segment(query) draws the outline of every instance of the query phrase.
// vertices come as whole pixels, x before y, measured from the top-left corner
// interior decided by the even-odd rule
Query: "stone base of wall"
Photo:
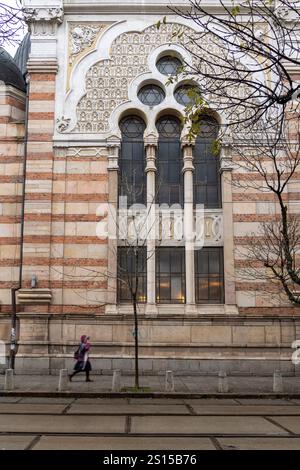
[[[283,376],[300,376],[300,367],[295,367],[290,360],[253,360],[245,359],[225,360],[205,359],[207,360],[187,359],[161,359],[141,358],[139,362],[140,375],[164,375],[166,370],[172,370],[175,375],[182,375],[191,376],[200,375],[215,376],[221,371],[226,371],[228,375],[235,376],[272,376],[275,370],[280,370]],[[74,365],[73,358],[38,358],[16,357],[16,374],[41,375],[58,375],[60,369],[67,369],[71,371]],[[123,375],[134,375],[134,359],[117,357],[113,358],[102,358],[92,357],[91,359],[93,370],[93,374],[100,375],[112,375],[114,369],[120,369]]]
[[[185,315],[180,318],[176,316],[149,318],[141,317],[139,321],[140,369],[142,374],[164,374],[167,369],[173,370],[175,374],[193,375],[198,374],[217,374],[221,369],[232,375],[272,375],[274,371],[280,369],[284,375],[300,375],[300,366],[295,366],[292,362],[293,349],[292,344],[296,339],[300,339],[300,317],[244,316],[208,315],[197,318]],[[133,323],[131,315],[50,315],[31,313],[23,313],[18,315],[18,352],[16,360],[16,373],[42,374],[56,373],[63,368],[72,369],[74,364],[73,355],[82,334],[90,334],[92,343],[91,358],[94,372],[100,374],[109,374],[115,369],[121,369],[124,374],[132,374],[134,369],[134,358]],[[10,317],[4,313],[0,318],[0,340],[5,341],[7,355],[9,350]]]

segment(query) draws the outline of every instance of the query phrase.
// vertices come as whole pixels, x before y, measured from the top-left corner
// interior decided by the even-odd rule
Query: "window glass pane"
[[[194,92],[199,93],[199,89],[195,86],[186,84],[188,85],[182,85],[177,88],[174,93],[175,98],[178,103],[184,106],[187,106],[193,103],[196,103],[195,98],[195,96],[193,96]]]
[[[211,250],[209,253],[209,273],[212,274],[219,274],[220,270],[219,255],[219,251],[217,250]]]
[[[156,279],[157,293],[156,291],[157,302],[162,303],[185,303],[185,297],[184,287],[185,283],[185,272],[184,249],[175,247],[177,248],[157,248],[157,259],[156,263],[157,267]]]
[[[170,267],[170,255],[169,250],[161,250],[159,254],[159,268],[161,273],[169,273]]]
[[[172,277],[171,280],[171,300],[173,300],[180,303],[184,303],[185,300],[184,297],[182,290],[182,284],[181,277]]]
[[[181,127],[181,123],[176,117],[170,116],[164,116],[156,123],[159,134],[159,142],[157,156],[157,203],[176,204],[182,204],[183,192],[183,184],[182,171],[183,161],[180,141]]]
[[[161,276],[160,278],[159,285],[159,289],[160,293],[159,294],[159,298],[160,302],[163,301],[169,301],[170,299],[170,278],[165,276]]]
[[[209,296],[210,300],[220,300],[221,296],[221,283],[219,278],[210,278],[209,283]]]
[[[137,294],[138,302],[146,302],[146,250],[143,246],[138,249],[138,269],[136,273],[136,260],[134,250],[129,247],[118,247],[118,302],[132,302],[130,288],[135,289],[137,279],[138,277]]]
[[[200,274],[207,274],[208,272],[208,251],[203,248],[199,250],[197,250],[198,259],[197,266],[197,272]]]
[[[181,61],[176,57],[168,56],[164,56],[159,59],[156,65],[160,73],[166,75],[176,75],[178,67],[182,65]]]
[[[199,298],[201,301],[208,300],[208,279],[204,278],[198,278],[198,292]]]
[[[215,186],[209,185],[211,186],[207,186],[207,203],[208,207],[214,207],[218,206],[218,190],[217,186],[213,185]]]
[[[122,143],[120,151],[119,166],[120,166],[119,183],[119,194],[123,196],[127,196],[127,204],[129,206],[135,203],[144,203],[146,194],[146,177],[144,172],[145,166],[145,154],[143,138],[145,127],[144,121],[137,116],[131,116],[123,119],[120,123],[120,127],[122,134]]]
[[[208,163],[206,169],[207,167],[207,182],[210,183],[214,183],[216,184],[218,180],[218,170],[216,165],[213,161],[213,163]]]
[[[219,157],[214,152],[214,144],[218,134],[219,126],[216,120],[209,116],[203,116],[201,122],[201,129],[197,139],[194,151],[194,164],[195,168],[194,177],[194,183],[196,188],[200,183],[204,185],[205,189],[195,189],[194,194],[194,204],[204,204],[205,207],[216,208],[220,206],[220,202],[219,198],[220,190],[219,163]]]
[[[222,259],[223,255],[223,248],[202,248],[202,250],[196,252],[195,257],[196,297],[196,301],[199,303],[223,303],[223,263]]]
[[[158,86],[153,84],[149,84],[141,88],[138,93],[138,97],[141,102],[146,105],[150,106],[154,106],[160,104],[165,98],[165,93],[163,89]]]
[[[171,264],[170,268],[172,273],[180,273],[181,271],[182,266],[181,262],[182,258],[182,253],[180,250],[179,252],[175,250],[174,251],[170,258]]]

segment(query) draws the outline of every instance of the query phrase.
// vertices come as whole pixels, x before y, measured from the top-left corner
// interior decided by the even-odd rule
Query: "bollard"
[[[68,370],[66,369],[61,369],[59,374],[59,378],[58,391],[65,391],[67,388],[68,374]]]
[[[174,382],[173,371],[169,371],[171,370],[167,371],[166,370],[165,385],[165,391],[169,392],[173,392],[175,387],[174,386]]]
[[[112,391],[115,392],[119,392],[121,389],[121,370],[114,370],[113,372],[112,387]]]
[[[4,389],[7,391],[12,391],[14,388],[14,370],[12,369],[6,369],[5,374],[5,380]]]
[[[273,378],[273,392],[283,392],[283,384],[282,375],[280,371],[278,370],[276,371],[274,371]]]
[[[218,388],[218,392],[221,393],[227,393],[229,390],[228,378],[226,372],[222,371],[220,372],[219,373]]]

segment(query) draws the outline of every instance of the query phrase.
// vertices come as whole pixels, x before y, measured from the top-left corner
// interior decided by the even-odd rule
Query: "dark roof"
[[[27,33],[24,37],[22,41],[22,42],[18,48],[14,57],[14,61],[23,74],[23,76],[26,74],[27,70],[27,63],[29,56],[31,48],[31,44],[30,33]]]
[[[0,47],[0,81],[3,81],[6,85],[10,85],[19,89],[19,90],[26,91],[26,85],[22,73],[18,67],[9,53]]]

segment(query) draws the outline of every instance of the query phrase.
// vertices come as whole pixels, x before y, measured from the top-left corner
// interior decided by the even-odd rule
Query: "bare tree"
[[[10,6],[4,2],[0,2],[0,47],[3,47],[7,44],[14,45],[20,43],[20,36],[24,30],[25,24],[23,18],[21,0],[16,0],[15,6]]]
[[[277,119],[281,119],[285,114],[287,107],[300,92],[300,84],[291,76],[291,68],[300,67],[299,39],[300,35],[300,11],[295,0],[242,0],[238,6],[234,1],[219,0],[220,11],[216,13],[205,7],[203,0],[189,0],[190,8],[186,9],[171,7],[172,11],[195,24],[198,30],[189,36],[185,35],[185,27],[179,28],[175,34],[193,59],[186,62],[180,72],[181,76],[196,77],[199,82],[199,90],[203,101],[202,106],[208,103],[211,108],[215,107],[231,118],[227,121],[230,126],[254,124],[267,114],[276,111]],[[195,106],[194,113],[199,112],[199,106]]]
[[[265,221],[261,222],[258,233],[250,233],[247,242],[247,253],[243,256],[249,267],[245,271],[248,280],[265,281],[259,286],[268,292],[276,286],[276,290],[281,286],[290,301],[294,304],[300,304],[299,288],[300,280],[300,269],[298,255],[300,247],[300,232],[299,217],[293,207],[292,203],[288,201],[287,186],[293,181],[300,163],[300,144],[299,121],[290,121],[286,117],[271,128],[269,126],[254,126],[246,133],[233,134],[231,141],[235,172],[233,176],[232,184],[241,188],[245,191],[250,190],[267,194],[269,213],[263,215]],[[285,131],[283,135],[281,128],[282,123]]]
[[[178,70],[177,75],[168,80],[192,79],[199,84],[190,88],[190,101],[186,108],[186,121],[190,126],[190,135],[195,138],[201,126],[201,116],[209,109],[214,109],[224,116],[226,121],[217,144],[218,148],[227,141],[230,145],[235,167],[239,173],[232,183],[245,189],[252,188],[272,195],[279,208],[278,214],[271,216],[269,221],[261,223],[260,232],[249,236],[247,260],[249,265],[248,276],[280,285],[292,304],[299,304],[300,269],[297,254],[299,250],[299,221],[297,215],[293,213],[287,202],[287,187],[296,175],[300,163],[299,120],[299,104],[300,84],[294,77],[295,68],[300,67],[300,12],[298,2],[291,0],[243,0],[239,2],[219,0],[219,8],[217,13],[206,6],[203,0],[189,0],[189,6],[185,9],[170,6],[171,11],[195,25],[195,32],[188,31],[184,25],[173,34],[186,50],[190,58]]]

